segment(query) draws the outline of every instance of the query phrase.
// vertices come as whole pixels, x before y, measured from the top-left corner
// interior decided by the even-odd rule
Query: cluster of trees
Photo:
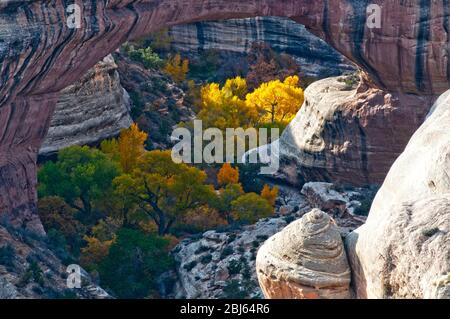
[[[155,293],[155,278],[173,264],[168,253],[183,234],[229,225],[253,223],[259,219],[272,215],[278,190],[265,185],[260,194],[253,192],[245,192],[240,180],[239,168],[226,163],[218,171],[215,182],[210,184],[205,172],[193,166],[173,163],[170,151],[146,151],[144,147],[147,135],[134,125],[129,129],[122,131],[119,138],[102,142],[100,149],[76,146],[59,151],[58,161],[45,163],[39,171],[39,212],[52,244],[68,262],[77,261],[93,273],[98,273],[103,286],[110,288],[118,297],[146,297]]]
[[[233,166],[227,163],[216,168],[173,163],[170,151],[158,150],[148,151],[144,148],[149,135],[134,125],[129,129],[122,131],[118,138],[105,141],[97,148],[75,146],[60,151],[57,160],[45,163],[38,172],[39,213],[48,234],[49,244],[65,263],[79,263],[100,279],[102,286],[110,289],[116,296],[124,298],[143,298],[157,295],[156,278],[175,264],[169,253],[183,236],[212,229],[252,223],[273,214],[278,189],[265,185],[257,178],[258,166],[244,165]],[[170,54],[170,37],[165,29],[151,40],[124,46],[123,50],[133,60],[143,64],[146,69],[156,69],[169,75],[175,82],[188,91],[187,97],[197,108],[197,117],[203,121],[203,127],[232,128],[286,127],[303,103],[304,98],[296,65],[287,57],[276,54],[265,45],[254,46],[245,67],[247,71],[241,76],[203,85],[194,82],[195,74],[216,73],[216,67],[223,64],[214,53],[199,63],[193,63],[177,54]],[[131,94],[135,108],[142,110],[139,93]],[[240,74],[232,70],[230,77]]]
[[[241,127],[245,128],[252,127],[278,127],[282,129],[289,123],[299,110],[304,100],[303,90],[299,85],[299,76],[288,76],[282,81],[277,79],[262,84],[250,93],[249,91],[247,81],[240,77],[227,80],[223,86],[217,83],[211,83],[204,86],[201,90],[200,102],[201,104],[198,116],[207,127],[217,127],[221,129]]]
[[[141,47],[142,48],[137,47],[133,44],[125,44],[123,47],[124,52],[132,59],[143,64],[145,68],[150,69],[161,69],[173,79],[177,83],[181,83],[185,81],[189,70],[189,59],[183,59],[179,53],[172,55],[168,55],[166,60],[162,59],[158,53],[154,51],[153,46]]]

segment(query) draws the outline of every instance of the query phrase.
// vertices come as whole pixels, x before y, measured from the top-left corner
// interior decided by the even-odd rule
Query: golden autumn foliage
[[[165,72],[170,75],[175,82],[180,83],[186,80],[187,73],[189,72],[189,60],[187,59],[182,59],[181,54],[177,54],[170,58],[169,58],[164,68]]]
[[[223,186],[231,184],[238,184],[239,180],[239,169],[237,168],[233,168],[230,163],[224,163],[217,175],[217,181],[220,186]]]
[[[277,122],[284,124],[290,122],[302,105],[304,100],[303,90],[299,86],[299,80],[298,76],[289,76],[282,82],[278,80],[271,81],[263,84],[253,92],[246,96],[246,103],[251,108],[257,109],[262,118],[263,122],[273,124]]]
[[[232,211],[232,216],[235,221],[247,223],[255,223],[260,219],[268,217],[274,214],[274,209],[267,200],[255,193],[248,193],[241,196],[235,200],[231,203]]]
[[[133,123],[130,128],[122,130],[118,139],[114,139],[101,142],[101,148],[102,152],[109,155],[111,159],[120,163],[123,173],[130,173],[137,165],[140,158],[145,152],[144,144],[148,137],[148,134],[140,130],[137,124]]]
[[[261,197],[265,199],[273,206],[275,205],[275,202],[278,195],[279,191],[278,187],[276,187],[270,188],[270,186],[266,184],[263,188],[261,192]]]
[[[264,83],[252,92],[248,93],[248,88],[246,80],[240,77],[228,80],[222,87],[217,83],[211,83],[202,87],[200,99],[200,111],[197,117],[202,120],[205,127],[216,127],[220,129],[243,127],[244,128],[261,126],[267,124],[278,124],[283,127],[293,118],[300,108],[303,103],[304,99],[303,91],[299,85],[299,80],[298,76],[289,76],[283,81],[275,80]]]
[[[222,130],[229,128],[246,127],[254,126],[258,117],[256,110],[249,108],[245,102],[245,96],[247,93],[247,88],[246,81],[240,77],[227,80],[223,88],[217,83],[212,83],[204,86],[201,90],[201,104],[198,118],[202,120],[205,127],[216,127]]]
[[[145,141],[147,140],[148,134],[140,130],[137,124],[133,123],[130,128],[122,131],[118,140],[120,157],[120,163],[122,168],[125,173],[129,173],[136,167],[140,157],[144,154],[145,150],[144,145]]]
[[[110,247],[114,242],[115,238],[110,240],[102,241],[95,237],[85,236],[84,239],[87,243],[85,247],[81,249],[81,262],[83,266],[88,266],[97,264],[101,261],[108,255]]]

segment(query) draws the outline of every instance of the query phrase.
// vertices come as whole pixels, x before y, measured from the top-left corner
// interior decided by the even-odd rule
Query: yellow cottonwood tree
[[[187,73],[189,72],[189,60],[187,59],[182,59],[180,54],[176,54],[176,55],[170,58],[169,59],[164,68],[164,71],[170,75],[174,81],[179,83],[184,81],[185,80],[186,80]]]
[[[137,124],[133,123],[129,129],[122,130],[118,139],[114,139],[101,142],[101,148],[102,152],[108,155],[113,160],[120,163],[123,173],[130,173],[136,166],[141,156],[145,153],[145,149],[144,145],[146,140],[147,140],[148,134],[140,130]]]
[[[274,124],[277,122],[283,124],[287,124],[295,115],[303,104],[304,98],[303,90],[299,86],[299,80],[298,76],[290,76],[283,81],[277,80],[271,81],[263,84],[253,92],[246,96],[246,102],[248,107],[256,109],[261,116],[261,124],[267,123]]]
[[[239,180],[239,172],[238,168],[233,168],[230,163],[226,162],[228,163],[224,163],[222,167],[219,171],[217,175],[217,180],[219,185],[222,186],[232,184],[238,184]]]
[[[203,121],[204,127],[216,127],[220,129],[243,127],[246,128],[252,126],[258,120],[258,114],[255,109],[249,108],[245,102],[245,96],[247,93],[247,88],[246,81],[240,77],[227,80],[223,88],[217,83],[212,83],[205,86],[201,89],[201,109],[197,117]]]
[[[279,191],[278,187],[277,187],[270,188],[270,186],[266,184],[263,188],[261,192],[261,197],[265,199],[273,206],[275,205],[276,199],[278,195]]]
[[[140,157],[144,154],[145,150],[144,145],[145,141],[147,140],[148,134],[140,130],[137,124],[133,123],[130,128],[122,131],[119,138],[118,142],[120,157],[120,163],[122,167],[124,173],[129,173],[136,167]]]

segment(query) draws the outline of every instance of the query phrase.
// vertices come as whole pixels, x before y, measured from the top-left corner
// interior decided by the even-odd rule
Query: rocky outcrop
[[[373,199],[374,189],[370,188],[358,188],[340,189],[335,185],[330,183],[316,182],[311,182],[304,185],[301,192],[305,197],[311,207],[316,208],[332,216],[335,221],[340,228],[341,233],[348,233],[354,230],[366,222],[366,217],[368,213],[366,203],[370,204]]]
[[[256,270],[260,285],[266,298],[285,299],[347,299],[351,297],[350,286],[350,271],[341,235],[335,223],[329,215],[315,208],[298,220],[292,223],[281,232],[268,239],[258,252],[256,263]]]
[[[44,156],[52,154],[63,148],[74,145],[95,144],[105,139],[117,136],[123,128],[127,128],[133,123],[130,114],[130,99],[127,92],[121,85],[117,67],[111,55],[109,55],[91,69],[75,84],[70,86],[62,91],[50,124],[49,131],[38,154]]]
[[[152,69],[145,68],[142,64],[131,59],[122,51],[114,53],[115,60],[117,64],[121,83],[130,95],[132,100],[131,112],[133,119],[138,125],[140,129],[148,133],[148,139],[145,144],[150,148],[155,149],[167,149],[174,144],[170,139],[172,132],[172,128],[182,122],[188,122],[192,120],[195,115],[192,104],[186,96],[187,95],[182,88],[173,81],[168,75],[161,71]]]
[[[368,1],[352,0],[342,1],[266,0],[249,2],[240,0],[209,1],[199,0],[140,0],[86,1],[80,2],[82,19],[79,29],[68,28],[67,21],[71,14],[66,12],[65,1],[11,0],[0,5],[0,213],[16,226],[34,229],[42,229],[36,214],[36,159],[49,125],[60,91],[77,80],[99,61],[129,39],[134,39],[161,28],[203,20],[268,16],[286,17],[305,25],[307,29],[320,37],[362,68],[367,85],[362,87],[347,111],[355,116],[354,121],[366,113],[371,114],[387,101],[394,104],[399,113],[407,115],[412,105],[420,105],[427,111],[430,105],[424,102],[424,95],[431,99],[449,89],[448,27],[449,21],[448,3],[444,0],[431,1],[373,1],[382,5],[381,29],[370,29],[366,24]],[[395,130],[397,125],[409,126],[407,119],[387,118],[378,113],[380,117],[369,118],[379,125],[370,125],[368,116],[360,123],[366,127],[384,126],[386,132]],[[368,165],[360,176],[356,175],[355,181],[360,182],[375,174]],[[379,145],[374,142],[364,143],[370,136],[358,135],[362,145]],[[361,166],[353,166],[347,173],[348,177],[361,170]],[[385,143],[386,134],[376,137]],[[311,171],[322,172],[323,166],[315,170],[312,166]],[[366,162],[363,154],[363,169]]]
[[[286,180],[295,185],[302,185],[308,181],[321,181],[357,185],[381,184],[394,161],[403,150],[410,137],[423,122],[434,98],[427,96],[414,96],[401,93],[391,93],[378,89],[365,87],[365,83],[356,83],[351,77],[339,77],[320,80],[309,86],[305,91],[305,103],[279,139],[280,160],[281,165],[276,177]]]
[[[450,298],[450,238],[449,234],[450,222],[450,91],[447,91],[436,103],[426,121],[414,135],[405,150],[392,167],[384,183],[375,198],[366,223],[345,237],[346,250],[352,274],[352,286],[356,298]],[[311,206],[320,205],[328,207],[333,203],[341,203],[345,197],[343,194],[331,189],[329,184],[308,183],[304,187],[304,193],[311,202]],[[278,297],[298,297],[298,293],[292,291],[292,283],[285,281],[280,282],[277,278],[263,275],[259,278],[262,286],[267,288],[267,294],[275,294],[274,290],[280,291]],[[287,247],[295,236],[302,237],[307,232],[301,227],[290,232],[284,231],[274,236],[280,242],[285,242]],[[258,256],[280,254],[284,253],[282,244],[278,246],[263,245]],[[295,262],[289,261],[284,264],[273,262],[274,266],[271,272],[284,274],[286,268],[295,266]],[[257,261],[257,269],[264,268],[265,263],[260,267]],[[302,255],[297,252],[293,256]],[[300,270],[294,274],[301,274]]]
[[[180,265],[177,270],[177,282],[174,297],[191,299],[232,298],[262,298],[263,296],[257,282],[255,267],[256,253],[265,240],[286,226],[285,218],[273,218],[266,220],[261,220],[256,224],[237,231],[222,232],[210,231],[204,233],[200,239],[189,239],[180,243],[174,251],[174,256]]]
[[[315,207],[327,212],[336,210],[339,211],[344,211],[348,202],[341,193],[334,189],[334,185],[330,183],[316,182],[311,182],[304,185],[301,192]]]
[[[168,29],[172,48],[188,56],[196,58],[206,50],[217,50],[223,53],[235,55],[235,59],[250,52],[253,43],[265,42],[277,52],[289,54],[298,62],[304,75],[310,77],[326,77],[339,75],[345,71],[354,71],[355,67],[331,47],[319,38],[308,32],[304,26],[286,18],[264,17],[243,19],[234,19],[223,21],[209,21],[177,26]]]
[[[81,269],[81,288],[69,288],[67,284],[68,269],[53,252],[49,249],[48,243],[45,238],[21,230],[13,229],[7,225],[6,226],[0,225],[0,299],[25,299],[60,298],[107,299],[112,297],[100,287]]]
[[[174,289],[171,293],[161,295],[167,298],[224,298],[262,298],[263,294],[259,286],[255,271],[256,255],[259,247],[271,236],[283,229],[288,223],[301,217],[311,209],[303,196],[298,193],[294,193],[282,187],[278,203],[274,217],[260,220],[256,224],[239,227],[232,227],[226,230],[218,231],[208,231],[197,237],[188,238],[179,243],[172,252],[177,264]],[[282,214],[281,209],[285,204],[294,207],[290,213]],[[166,293],[169,288],[165,288]]]
[[[450,91],[447,91],[436,103],[428,119],[414,135],[405,150],[392,167],[372,206],[367,223],[348,236],[346,242],[353,273],[353,282],[358,298],[450,298],[450,127]]]

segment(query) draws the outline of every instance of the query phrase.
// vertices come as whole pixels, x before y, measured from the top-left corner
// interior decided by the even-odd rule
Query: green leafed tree
[[[156,290],[156,280],[158,276],[167,270],[172,265],[172,261],[167,252],[169,241],[152,234],[145,234],[138,230],[123,228],[117,232],[117,240],[110,246],[108,255],[99,265],[99,271],[102,286],[111,289],[120,298],[143,298],[151,296],[152,291]]]
[[[115,193],[126,201],[134,203],[152,219],[158,227],[158,234],[162,236],[168,234],[173,225],[190,210],[206,203],[210,202],[215,195],[211,186],[204,184],[207,177],[205,173],[194,167],[183,164],[173,163],[170,151],[152,151],[144,154],[136,169],[129,174],[125,174],[115,179],[114,182]]]
[[[274,214],[274,209],[268,201],[255,193],[248,193],[241,196],[235,200],[231,203],[232,209],[232,214],[234,219],[239,222],[248,223],[255,223],[260,219],[265,218],[270,216]]]
[[[70,206],[80,212],[88,215],[92,213],[96,201],[103,199],[111,194],[112,186],[112,182],[120,173],[120,168],[101,151],[87,147],[73,146],[60,151],[57,162],[47,162],[40,170],[38,174],[39,185],[38,190],[40,197],[53,196],[60,196]]]

